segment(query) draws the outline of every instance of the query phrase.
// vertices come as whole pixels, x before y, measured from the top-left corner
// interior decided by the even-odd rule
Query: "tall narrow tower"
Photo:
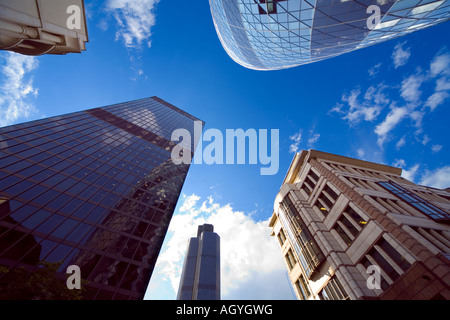
[[[187,249],[177,298],[179,300],[220,300],[220,238],[214,231],[213,225],[205,224],[198,227],[197,237],[190,238]]]

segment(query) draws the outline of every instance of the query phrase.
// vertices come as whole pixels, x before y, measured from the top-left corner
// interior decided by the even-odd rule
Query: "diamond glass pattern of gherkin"
[[[223,47],[233,60],[245,67],[258,70],[274,70],[288,68],[325,59],[404,35],[445,21],[450,18],[450,0],[281,0],[209,0],[213,19],[216,30]]]

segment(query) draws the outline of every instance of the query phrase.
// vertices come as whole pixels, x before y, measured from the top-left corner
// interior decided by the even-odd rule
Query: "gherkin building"
[[[281,0],[210,0],[211,12],[216,30],[223,47],[232,59],[244,67],[257,70],[272,70],[283,69],[322,60],[401,36],[448,20],[450,16],[450,0]]]

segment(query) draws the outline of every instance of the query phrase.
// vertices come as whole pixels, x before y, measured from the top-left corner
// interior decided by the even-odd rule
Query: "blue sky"
[[[222,296],[226,299],[292,299],[281,256],[275,239],[269,237],[267,222],[272,213],[273,203],[295,151],[312,148],[323,151],[401,167],[404,176],[415,182],[441,188],[450,187],[450,147],[448,138],[450,93],[450,27],[448,22],[393,40],[327,60],[280,71],[261,72],[245,69],[231,60],[221,46],[212,21],[208,1],[152,0],[135,1],[116,0],[112,1],[86,1],[89,41],[86,52],[61,56],[27,57],[0,51],[0,126],[156,95],[205,121],[205,129],[214,128],[223,132],[227,129],[280,129],[279,170],[276,175],[260,176],[260,165],[192,165],[185,184],[146,297],[150,299],[175,299],[187,237],[195,236],[198,223],[213,222],[222,240]]]

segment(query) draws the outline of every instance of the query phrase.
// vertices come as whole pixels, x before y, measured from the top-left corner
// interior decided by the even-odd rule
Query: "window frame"
[[[450,213],[449,213],[435,205],[422,198],[411,191],[403,187],[391,180],[386,181],[380,181],[376,182],[376,183],[395,196],[434,221],[444,223],[450,223]]]

